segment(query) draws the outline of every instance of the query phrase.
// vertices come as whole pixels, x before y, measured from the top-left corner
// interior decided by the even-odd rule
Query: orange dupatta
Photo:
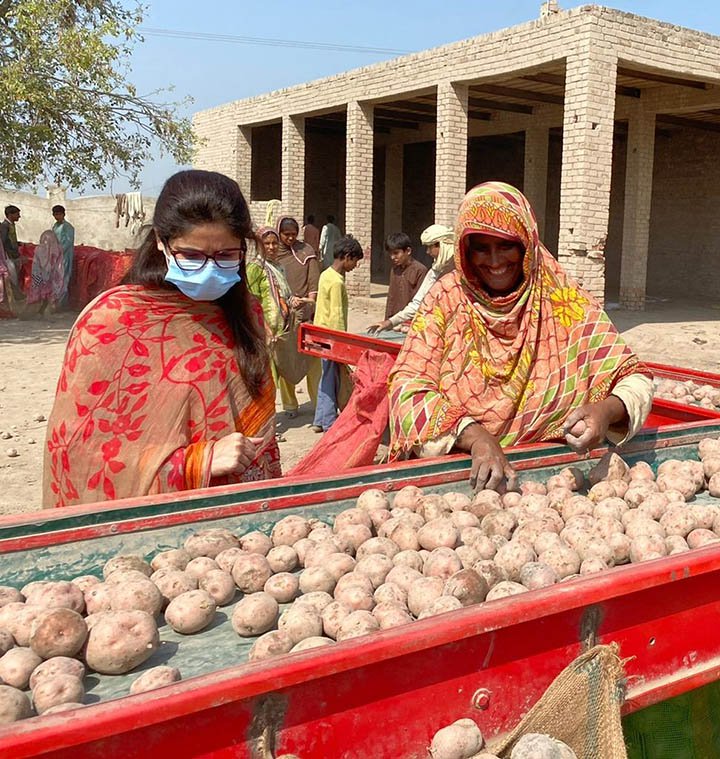
[[[539,240],[537,224],[528,200],[517,189],[501,182],[489,182],[472,189],[461,203],[456,230],[455,270],[440,279],[430,290],[417,313],[389,379],[391,455],[395,456],[456,430],[459,421],[467,416],[482,424],[503,446],[561,438],[564,419],[579,405],[604,399],[618,380],[631,373],[649,374],[630,350],[595,299],[571,280]],[[464,254],[466,236],[475,233],[497,234],[519,240],[524,248],[523,281],[517,290],[503,297],[490,297],[467,265]]]

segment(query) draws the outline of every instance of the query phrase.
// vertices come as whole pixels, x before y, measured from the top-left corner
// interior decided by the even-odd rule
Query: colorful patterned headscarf
[[[539,240],[537,223],[529,202],[515,187],[499,182],[488,182],[469,191],[461,205],[456,226],[455,270],[439,280],[428,293],[416,316],[390,376],[390,405],[391,450],[396,455],[455,430],[462,417],[472,417],[505,445],[561,438],[563,422],[572,410],[583,404],[604,399],[618,380],[631,373],[648,373],[624,342],[597,301],[568,276]],[[491,297],[465,260],[467,236],[479,232],[519,241],[524,248],[523,281],[515,291],[502,297]]]

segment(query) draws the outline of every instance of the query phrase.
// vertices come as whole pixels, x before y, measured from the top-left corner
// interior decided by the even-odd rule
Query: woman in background
[[[312,322],[317,296],[320,271],[317,255],[311,247],[298,239],[299,229],[297,221],[291,217],[281,217],[278,223],[279,251],[277,261],[283,271],[292,292],[292,296],[289,303],[290,307],[296,311],[300,322]],[[321,360],[316,357],[308,357],[306,375],[308,392],[314,410],[316,403],[321,371]],[[285,414],[290,418],[297,417],[298,403],[294,385],[281,377],[279,383],[285,407]]]
[[[26,294],[26,306],[38,306],[37,314],[43,317],[49,305],[53,311],[61,302],[65,291],[64,276],[64,263],[63,252],[55,233],[51,230],[46,230],[42,234],[34,253],[31,274],[31,283]]]

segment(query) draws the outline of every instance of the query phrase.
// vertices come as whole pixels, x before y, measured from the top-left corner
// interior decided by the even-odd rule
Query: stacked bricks
[[[468,111],[468,87],[450,82],[441,82],[437,88],[436,179],[435,188],[435,223],[454,226],[459,205],[466,191],[467,177]]]
[[[570,275],[602,302],[604,298],[604,255],[608,226],[612,163],[617,57],[615,51],[601,40],[588,37],[585,51],[568,57],[566,66],[565,97],[563,125],[563,145],[558,257]]]
[[[549,130],[547,126],[541,123],[533,125],[525,129],[524,185],[523,190],[535,212],[538,223],[540,238],[544,239],[547,192],[548,170]]]
[[[620,289],[620,304],[631,310],[643,310],[645,304],[653,172],[655,145],[655,114],[645,111],[640,100],[628,122],[629,129],[628,134],[624,210]]]
[[[345,224],[347,233],[352,234],[360,243],[365,251],[369,250],[372,238],[372,197],[373,175],[373,150],[374,146],[373,123],[374,119],[373,106],[353,100],[347,107],[346,178],[346,203]],[[347,289],[349,294],[366,297],[370,296],[370,267],[369,261],[347,276]]]
[[[295,218],[302,228],[304,217],[305,167],[305,119],[301,116],[283,115],[282,125],[282,214]]]
[[[252,129],[247,127],[237,127],[236,156],[236,174],[235,178],[247,201],[251,201],[252,158]]]

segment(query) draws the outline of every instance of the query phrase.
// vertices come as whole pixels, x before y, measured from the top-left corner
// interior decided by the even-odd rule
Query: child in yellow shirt
[[[333,250],[333,264],[320,274],[314,320],[314,324],[340,331],[347,331],[348,311],[348,299],[345,281],[347,272],[354,270],[363,256],[363,251],[358,241],[348,234],[335,243]],[[322,359],[322,371],[312,429],[317,433],[327,431],[337,418],[338,412],[337,397],[339,386],[339,364],[327,359]]]

